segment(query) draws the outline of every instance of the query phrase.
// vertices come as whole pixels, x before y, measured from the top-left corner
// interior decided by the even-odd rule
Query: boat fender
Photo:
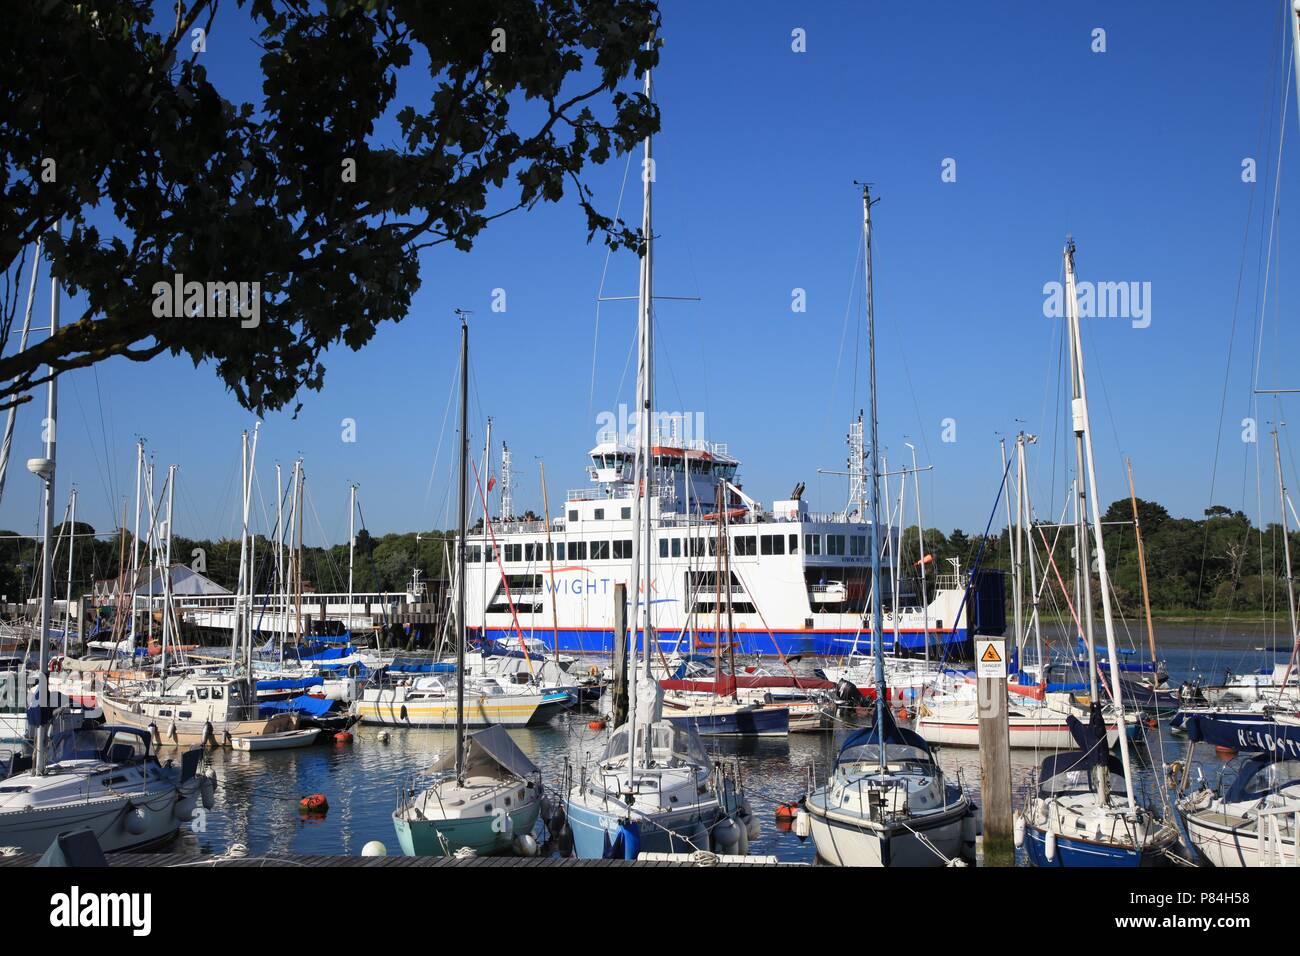
[[[373,840],[366,843],[363,847],[361,853],[362,857],[383,857],[387,856],[387,849],[384,843],[377,840]]]
[[[400,709],[399,715],[399,719],[405,722],[409,722],[406,705],[402,705]]]
[[[761,831],[761,826],[746,797],[742,802],[737,816],[743,824],[746,830],[748,842],[753,842],[759,838]]]
[[[529,858],[533,857],[537,855],[538,847],[536,839],[531,833],[526,833],[515,836],[512,842],[513,850],[517,856]]]
[[[796,836],[801,840],[806,839],[811,833],[811,822],[808,814],[806,810],[800,809],[797,813],[794,820],[794,831]]]
[[[205,749],[210,749],[216,746],[214,733],[212,725],[210,721],[205,723],[203,735],[203,745]],[[174,730],[174,722],[173,724],[173,732]]]
[[[180,822],[188,822],[193,818],[199,797],[198,788],[196,787],[187,794],[180,795],[174,806],[174,815]]]
[[[730,855],[738,854],[742,830],[731,817],[727,817],[715,825],[712,832],[712,846],[715,852]]]
[[[745,824],[737,816],[736,820],[739,833],[739,838],[737,851],[739,856],[747,856],[749,852],[750,839],[748,830]]]
[[[1018,849],[1023,847],[1025,837],[1026,823],[1023,813],[1017,810],[1013,817],[1014,841],[1014,846]]]
[[[155,747],[161,746],[161,738],[160,731],[156,722],[151,722],[148,726],[148,731]]]
[[[566,819],[561,814],[558,830],[555,831],[555,840],[559,853],[561,857],[567,857],[572,854],[574,847],[574,840],[572,831]]]
[[[1180,761],[1173,761],[1168,767],[1166,772],[1168,785],[1172,789],[1180,789],[1183,772],[1183,763]]]
[[[216,776],[215,770],[210,767],[199,773],[200,793],[202,802],[205,809],[210,810],[215,806]]]
[[[133,835],[138,836],[144,834],[147,830],[149,821],[147,811],[141,807],[134,807],[126,814],[125,824],[127,831]]]
[[[1047,830],[1045,834],[1044,843],[1044,856],[1049,862],[1053,862],[1056,858],[1057,846],[1057,838],[1055,830]]]
[[[174,720],[169,725],[168,738],[174,743],[177,739],[177,726]]]

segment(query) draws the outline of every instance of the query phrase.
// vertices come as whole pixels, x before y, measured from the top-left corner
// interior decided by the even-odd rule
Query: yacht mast
[[[43,480],[42,525],[42,579],[38,679],[38,703],[41,715],[34,741],[35,755],[34,770],[39,776],[46,772],[46,748],[48,740],[48,727],[46,716],[50,704],[48,677],[49,655],[49,628],[52,616],[53,574],[51,547],[56,469],[57,371],[50,367],[50,376],[47,388],[47,409],[44,433],[45,443],[43,459],[34,459],[28,462],[28,469]],[[51,270],[51,309],[50,336],[57,334],[59,324],[60,287],[58,279]],[[57,235],[61,230],[61,222],[56,221],[54,228]]]
[[[347,628],[350,640],[352,627],[352,616],[354,589],[354,565],[355,543],[356,534],[355,529],[356,502],[358,485],[354,483],[350,483],[349,538],[348,590],[347,611]]]
[[[461,405],[458,474],[457,598],[456,626],[457,632],[457,712],[455,729],[456,739],[456,779],[459,785],[464,783],[465,729],[464,716],[464,672],[466,629],[465,617],[466,609],[466,578],[467,474],[468,445],[467,424],[468,384],[468,337],[467,312],[456,310],[461,322]],[[485,531],[487,526],[487,515],[485,509],[484,520]]]
[[[1077,300],[1073,256],[1074,246],[1072,238],[1067,244],[1065,254],[1066,299],[1072,394],[1072,425],[1075,436],[1076,474],[1074,491],[1075,495],[1076,583],[1080,622],[1083,626],[1089,661],[1090,700],[1098,701],[1097,663],[1094,636],[1091,585],[1091,564],[1089,558],[1088,537],[1086,533],[1088,494],[1084,484],[1085,467],[1084,437],[1086,429],[1086,408],[1081,395],[1081,357],[1076,350],[1072,330],[1077,324]]]
[[[862,187],[868,336],[870,399],[870,460],[869,489],[871,520],[871,556],[873,631],[873,646],[875,661],[876,716],[877,735],[884,726],[886,701],[883,648],[883,620],[880,577],[881,570],[879,532],[880,509],[879,504],[878,414],[877,399],[876,352],[873,295],[872,245],[870,209],[873,204],[869,191],[869,184]],[[880,773],[887,773],[884,742],[879,740]]]
[[[65,625],[63,639],[63,654],[68,654],[70,632],[72,628],[73,573],[75,549],[75,538],[77,490],[74,485],[70,492],[68,527],[69,527],[69,545],[67,586],[65,602]]]
[[[1076,434],[1081,434],[1086,449],[1088,492],[1092,505],[1092,518],[1108,658],[1112,697],[1118,723],[1118,733],[1129,814],[1136,815],[1137,806],[1133,790],[1131,764],[1125,722],[1124,706],[1114,628],[1109,581],[1097,487],[1089,415],[1077,303],[1074,298],[1074,246],[1072,240],[1067,246],[1065,256],[1070,292],[1066,300],[1072,304],[1070,311],[1070,335],[1077,381],[1078,398],[1073,403]],[[1098,777],[1107,777],[1104,764]]]

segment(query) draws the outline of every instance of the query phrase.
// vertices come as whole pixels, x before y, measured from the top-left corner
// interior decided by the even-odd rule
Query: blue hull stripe
[[[854,636],[851,631],[736,631],[733,638],[738,653],[749,655],[778,656],[776,648],[785,656],[797,655],[842,657],[854,650]],[[596,628],[586,629],[562,629],[558,631],[559,651],[606,655],[612,653],[613,631]],[[930,632],[930,653],[954,657],[970,657],[970,639],[965,628],[954,632]],[[898,638],[904,650],[922,653],[925,648],[924,631],[901,631]],[[554,632],[551,628],[540,626],[533,628],[523,626],[523,635],[541,640],[548,648],[552,648]],[[508,644],[518,638],[513,628],[488,627],[487,638]],[[658,643],[665,654],[671,654],[678,645],[678,634],[660,631]],[[711,632],[697,631],[697,652],[711,652],[714,640]],[[870,634],[863,634],[857,638],[856,652],[864,656],[872,651]],[[894,651],[893,633],[887,632],[884,644],[886,652]],[[682,638],[680,652],[690,651],[687,639]],[[482,628],[469,628],[472,635],[480,634]]]

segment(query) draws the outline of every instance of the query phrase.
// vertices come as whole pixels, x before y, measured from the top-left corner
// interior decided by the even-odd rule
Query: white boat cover
[[[636,692],[636,720],[638,724],[653,723],[662,719],[664,694],[663,689],[658,680],[647,680],[642,677],[637,683]]]
[[[528,779],[535,776],[540,772],[536,765],[521,751],[504,727],[495,725],[466,735],[465,772],[467,776],[494,776],[496,769],[500,768],[521,779]],[[433,771],[455,771],[455,751],[453,747],[439,756],[431,767]]]

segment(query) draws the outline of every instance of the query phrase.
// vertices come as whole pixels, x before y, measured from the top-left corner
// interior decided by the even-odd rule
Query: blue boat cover
[[[317,718],[326,714],[333,708],[335,701],[306,695],[302,695],[288,700],[264,702],[259,705],[259,712],[261,716],[266,717],[281,713],[294,712],[303,713]]]
[[[1226,802],[1235,803],[1261,798],[1265,795],[1295,783],[1294,769],[1276,761],[1271,754],[1258,754],[1244,763],[1226,797]],[[1271,771],[1265,774],[1266,780],[1256,782],[1256,778],[1264,771]]]
[[[929,743],[919,734],[898,725],[890,707],[884,707],[881,712],[883,716],[883,722],[859,730],[849,736],[842,745],[837,756],[837,760],[851,747],[862,745],[903,745],[917,748],[927,753],[932,753]]]
[[[1089,720],[1087,726],[1072,715],[1067,716],[1067,725],[1078,749],[1049,755],[1040,765],[1039,780],[1040,786],[1053,777],[1072,771],[1085,771],[1104,764],[1113,772],[1123,773],[1122,765],[1111,756],[1107,742],[1107,733],[1099,702],[1093,702],[1090,707]]]

